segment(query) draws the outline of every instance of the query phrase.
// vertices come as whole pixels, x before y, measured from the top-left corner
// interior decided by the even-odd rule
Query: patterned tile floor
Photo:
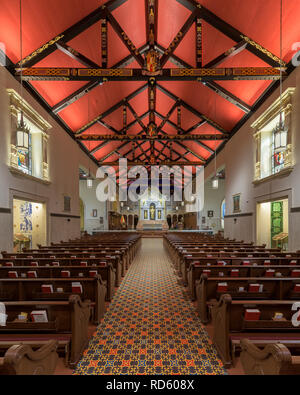
[[[193,304],[184,293],[183,287],[179,285],[171,263],[163,248],[163,239],[143,239],[141,249],[128,271],[122,283],[108,309],[103,320],[97,329],[76,368],[73,375],[130,374],[226,374],[221,361],[205,330],[198,319]]]

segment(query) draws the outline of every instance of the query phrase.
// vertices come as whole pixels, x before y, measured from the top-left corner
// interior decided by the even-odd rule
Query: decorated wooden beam
[[[161,67],[163,67],[174,52],[185,36],[193,24],[198,14],[198,9],[194,10],[182,27],[176,35],[173,40],[169,46],[166,50],[161,59],[160,62]]]
[[[149,44],[150,49],[154,49],[154,46],[157,41],[157,28],[158,4],[158,0],[145,0],[146,20],[146,40]]]
[[[180,100],[181,104],[182,106],[202,120],[204,120],[209,124],[221,132],[225,135],[229,135],[229,132],[219,125],[217,123],[198,111],[194,107],[190,105],[186,102],[182,100],[178,99],[180,98],[167,89],[159,84],[157,84],[157,88],[162,92],[171,98],[176,101]]]
[[[196,18],[195,29],[196,27],[196,66],[197,68],[201,68],[203,65],[203,59],[202,61],[203,55],[203,47],[202,42],[203,38],[202,25],[202,21],[200,17],[198,15]]]
[[[34,68],[27,68],[23,69],[23,81],[35,80],[66,81],[88,81],[92,80],[113,81],[147,81],[151,74],[147,73],[142,69],[133,69],[125,68],[119,69],[87,68],[45,67],[38,67]],[[155,74],[155,78],[160,81],[197,81],[202,82],[220,80],[280,80],[280,69],[271,67],[237,67],[235,68],[188,68],[163,69],[157,74]],[[21,69],[17,67],[15,76],[20,77],[21,73]],[[283,76],[286,76],[285,70],[283,70]]]
[[[174,135],[161,132],[157,135],[151,136],[145,132],[141,134],[136,135],[120,134],[120,132],[116,130],[117,134],[110,135],[88,134],[82,134],[76,135],[76,140],[81,141],[137,141],[135,142],[142,141],[191,141],[204,140],[208,141],[215,140],[222,141],[228,138],[222,134],[178,134]]]
[[[188,161],[184,162],[178,161],[163,160],[156,163],[155,162],[154,165],[158,164],[160,166],[164,166],[162,165],[169,166],[201,166],[205,163],[202,161]],[[128,160],[127,165],[128,167],[139,166],[149,166],[153,165],[150,161],[144,162],[146,161],[139,161],[137,160],[133,162]],[[120,164],[116,161],[112,162],[104,162],[105,158],[103,161],[99,162],[99,166],[117,166]]]
[[[209,81],[211,82],[206,82],[205,85],[216,93],[224,98],[233,104],[246,113],[248,113],[251,111],[251,107],[244,102],[244,101],[237,97],[226,89],[215,82],[213,81]],[[194,68],[186,62],[181,59],[173,54],[170,58],[169,60],[175,65],[180,68]],[[164,48],[160,45],[156,45],[156,48],[159,53],[163,53],[164,52]],[[204,82],[200,81],[203,83],[204,85]]]
[[[73,103],[98,86],[103,84],[102,79],[97,80],[99,81],[94,81],[88,82],[88,83],[71,94],[52,107],[52,111],[56,114],[57,114],[64,109]],[[127,66],[133,62],[135,58],[131,55],[129,55],[123,59],[115,64],[112,68],[123,68]],[[148,51],[148,45],[143,45],[139,50],[142,55],[147,49]]]
[[[91,26],[100,21],[105,15],[107,9],[110,13],[128,0],[111,0],[107,2],[106,1],[105,5],[99,7],[88,15],[79,21],[44,44],[31,53],[23,59],[19,61],[17,65],[21,67],[21,64],[26,67],[31,67],[36,64],[55,51],[57,48],[56,44],[67,43],[87,29]]]
[[[181,128],[181,107],[179,102],[179,105],[177,107],[177,127],[179,131]]]
[[[108,32],[107,19],[105,18],[104,17],[101,21],[101,52],[102,68],[107,68],[108,60]]]
[[[149,119],[149,125],[151,124],[155,124],[155,120],[156,102],[156,82],[154,78],[150,78],[148,84],[148,99]]]
[[[123,128],[122,130],[123,134],[126,134],[127,130],[127,107],[125,104],[123,107]]]
[[[208,23],[228,37],[234,41],[238,43],[242,40],[245,40],[247,43],[247,50],[254,54],[268,64],[274,67],[286,66],[286,63],[275,55],[270,51],[259,44],[220,18],[212,12],[203,6],[199,4],[197,0],[176,0],[181,4],[193,12],[200,9],[199,15]]]
[[[179,134],[181,134],[185,135],[192,132],[192,131],[206,123],[207,122],[202,120],[200,121],[187,130],[185,132],[184,130],[180,128],[177,129]],[[206,150],[211,153],[214,153],[214,151],[208,146],[201,141],[197,140],[195,142],[200,146]],[[176,129],[177,125],[172,122],[173,121],[168,120],[168,122],[172,127]],[[164,118],[162,114],[156,112],[156,114],[159,118],[163,119]]]
[[[144,60],[142,56],[139,52],[138,50],[128,36],[121,27],[117,21],[114,17],[110,12],[107,12],[107,18],[112,27],[129,51],[133,57],[134,57],[141,67],[144,67]]]
[[[110,143],[110,140],[107,140],[98,145],[93,149],[91,150],[91,154],[94,154],[99,150]],[[128,129],[130,129],[136,122],[137,124],[137,120],[133,120],[129,125],[128,123]],[[147,112],[140,116],[140,119],[142,119],[148,115],[148,110]],[[128,142],[127,142],[121,146],[119,146],[119,149],[122,148],[128,144]],[[141,135],[144,132],[140,132]]]
[[[147,88],[147,84],[144,84],[143,86],[137,89],[130,94],[124,99],[120,101],[101,114],[91,121],[78,130],[75,134],[77,135],[82,133],[94,125],[100,120],[103,119],[115,111],[127,102],[135,97],[142,92]]]

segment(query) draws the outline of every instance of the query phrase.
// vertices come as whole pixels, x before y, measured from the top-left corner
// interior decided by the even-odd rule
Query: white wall
[[[4,67],[0,67],[0,180],[1,184],[0,191],[0,250],[6,250],[11,251],[13,246],[13,197],[25,198],[45,203],[47,207],[47,229],[48,243],[80,236],[79,187],[79,166],[88,168],[90,163],[92,173],[96,174],[96,166],[79,147],[77,143],[70,137],[24,89],[24,99],[45,119],[53,126],[50,132],[50,138],[48,142],[49,175],[51,184],[47,185],[37,181],[14,175],[9,171],[11,135],[11,127],[9,105],[9,99],[5,89],[10,88],[20,92],[20,85]],[[71,212],[65,213],[63,205],[63,194],[71,196]]]
[[[211,177],[205,181],[204,186],[204,206],[202,212],[199,213],[199,222],[198,224],[200,229],[203,227],[209,226],[215,233],[222,230],[221,223],[221,204],[225,196],[225,180],[219,179],[218,189],[213,189],[212,186]],[[209,210],[213,210],[214,216],[210,219],[207,215]],[[202,217],[206,217],[206,221],[205,224],[201,224]]]
[[[96,195],[96,189],[99,181],[95,180],[93,182],[93,188],[89,189],[87,188],[87,184],[86,180],[80,180],[79,185],[79,194],[84,204],[84,230],[91,234],[96,230],[107,230],[108,228],[107,203],[98,201]],[[97,217],[92,217],[93,209],[97,209]],[[100,220],[99,217],[103,217],[103,224],[100,224]]]

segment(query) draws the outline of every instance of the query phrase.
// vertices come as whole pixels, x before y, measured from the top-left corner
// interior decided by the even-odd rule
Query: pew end
[[[30,346],[21,343],[10,347],[6,352],[3,358],[0,358],[0,375],[53,375],[58,361],[57,346],[57,340],[51,340],[37,350],[35,352]]]
[[[248,339],[242,339],[240,343],[241,345],[241,353],[240,357],[243,368],[246,375],[289,375],[300,374],[300,357],[293,357],[289,349],[284,345],[280,343],[269,344],[263,349],[259,348]]]

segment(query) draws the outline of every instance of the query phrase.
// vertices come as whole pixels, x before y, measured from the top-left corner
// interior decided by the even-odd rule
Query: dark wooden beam
[[[251,111],[251,107],[246,103],[242,100],[215,82],[213,81],[208,82],[208,80],[205,84],[207,87],[233,104],[246,113],[247,113]],[[178,67],[185,68],[194,68],[180,58],[174,55],[170,57],[170,61],[175,65]],[[164,53],[164,48],[158,45],[157,44],[156,48],[160,53]],[[205,83],[201,81],[200,80],[203,84]]]
[[[104,142],[98,145],[92,150],[91,149],[91,154],[93,154],[95,153],[102,148],[110,143],[110,141],[104,141]],[[130,129],[136,122],[137,124],[137,120],[135,120],[128,124],[128,129]],[[140,119],[142,119],[148,115],[148,110],[147,112],[140,116]],[[128,144],[127,142],[121,147],[120,145],[119,148],[119,149]],[[144,132],[140,132],[141,135]]]
[[[110,13],[128,0],[111,0],[107,2],[106,1],[105,5],[99,7],[81,20],[73,25],[69,28],[54,37],[42,46],[34,51],[23,59],[18,62],[18,66],[31,67],[39,62],[52,53],[57,49],[57,44],[67,43],[87,29],[91,26],[100,21],[105,15],[107,9]]]
[[[89,59],[85,56],[74,49],[68,45],[64,43],[57,43],[56,45],[58,50],[59,50],[71,58],[77,61],[83,65],[87,67],[94,68],[98,68],[99,66],[98,64]]]
[[[149,79],[148,86],[148,99],[149,119],[149,124],[151,123],[155,124],[155,120],[156,102],[156,83],[155,79]]]
[[[196,66],[197,68],[201,68],[203,65],[203,60],[202,62],[203,56],[203,40],[202,21],[200,17],[198,15],[196,18],[195,29],[196,27]]]
[[[171,121],[169,120],[166,122],[168,123],[174,128],[178,131],[179,134],[181,134],[185,135],[192,132],[192,131],[206,123],[207,122],[202,120],[197,123],[187,130],[184,130],[180,128],[177,128],[177,125]],[[208,152],[213,153],[215,152],[208,146],[201,141],[197,140],[195,142],[200,146],[208,151]],[[161,114],[157,112],[156,113],[156,114],[160,119],[164,119],[164,116]],[[214,138],[214,135],[211,136]]]
[[[234,56],[243,51],[247,46],[247,42],[244,40],[242,40],[236,44],[231,48],[226,51],[225,52],[209,62],[204,66],[207,68],[213,68],[218,66],[226,60]]]
[[[162,67],[163,67],[174,52],[178,46],[182,41],[186,34],[189,30],[193,24],[198,14],[198,9],[194,10],[182,27],[176,35],[169,46],[166,50],[160,61],[161,68]]]
[[[157,41],[157,28],[158,4],[158,0],[145,0],[146,20],[146,41],[148,42],[150,49],[154,49],[154,46]]]
[[[144,67],[144,60],[142,56],[138,51],[138,50],[128,36],[121,27],[117,21],[114,17],[110,12],[107,12],[107,18],[112,27],[129,51],[132,56],[134,57],[141,67]]]
[[[128,101],[129,100],[124,100],[124,101],[131,112],[135,119],[139,124],[144,131],[146,133],[147,133],[147,129],[146,127],[136,112]]]
[[[76,101],[95,88],[100,85],[102,85],[102,79],[97,80],[99,81],[92,81],[88,83],[71,94],[52,107],[52,111],[56,114],[57,114],[64,109]],[[115,64],[112,68],[123,68],[127,66],[133,62],[135,58],[131,55],[129,55],[123,59]],[[142,55],[148,48],[148,45],[143,45],[139,50]]]
[[[157,165],[162,166],[162,165],[169,166],[199,166],[203,165],[203,161],[191,161],[183,162],[177,161],[163,160]],[[146,167],[147,166],[151,166],[152,164],[151,162],[147,162],[139,160],[137,160],[133,162],[128,160],[127,165],[129,167],[138,166],[142,166]],[[119,165],[118,161],[110,162],[104,162],[102,161],[98,163],[99,165],[112,166],[117,166]]]
[[[222,141],[228,139],[222,134],[178,134],[174,135],[165,133],[161,131],[160,133],[154,136],[151,136],[144,131],[144,133],[135,135],[122,134],[120,132],[108,125],[116,134],[110,135],[88,134],[84,134],[76,135],[76,139],[80,141],[137,141],[135,142],[142,141],[189,141],[204,140],[208,141],[215,140]],[[107,125],[104,126],[107,127]]]
[[[157,132],[158,134],[167,122],[173,113],[179,105],[180,101],[178,98],[169,111],[164,117],[162,121],[158,127],[157,130]]]
[[[242,40],[245,40],[247,43],[247,50],[254,54],[268,64],[274,67],[286,66],[286,63],[268,50],[229,24],[220,18],[212,12],[203,6],[199,4],[196,0],[176,0],[180,3],[193,12],[200,9],[199,15],[208,23],[214,27],[228,37],[234,41],[238,43]]]
[[[107,68],[108,62],[108,32],[107,19],[105,18],[104,17],[101,21],[101,52],[102,68]]]
[[[220,85],[213,81],[208,81],[206,82],[202,82],[203,84],[204,85],[212,90],[220,96],[222,97],[237,107],[244,112],[247,113],[251,112],[251,106],[249,105],[241,99],[236,96]]]
[[[85,68],[75,68],[39,67],[34,68],[25,68],[23,71],[23,81],[35,80],[70,81],[88,81],[92,80],[113,81],[148,81],[149,76],[141,69],[131,69],[127,68],[117,69]],[[237,67],[235,68],[202,68],[198,69],[192,68],[186,69],[182,68],[166,69],[161,70],[161,73],[154,77],[160,81],[197,81],[202,82],[220,80],[280,80],[280,72],[279,68],[265,67]],[[15,76],[20,78],[21,73],[21,69],[17,67]],[[285,70],[283,70],[283,76],[286,76]]]

